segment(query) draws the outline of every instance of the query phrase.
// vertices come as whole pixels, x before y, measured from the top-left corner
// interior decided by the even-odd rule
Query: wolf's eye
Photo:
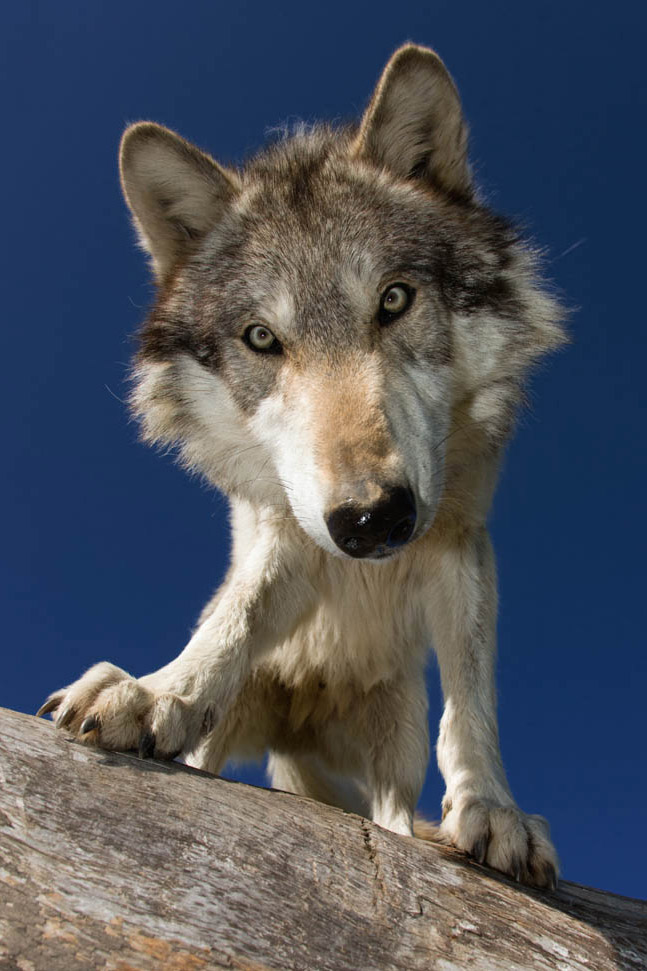
[[[380,303],[379,316],[379,322],[382,324],[387,324],[401,315],[410,306],[413,299],[414,293],[413,289],[406,284],[402,283],[397,283],[387,288],[382,295]]]
[[[273,353],[281,353],[282,348],[279,342],[274,335],[271,330],[263,325],[258,324],[249,326],[244,332],[243,339],[248,346],[253,350],[258,352]]]

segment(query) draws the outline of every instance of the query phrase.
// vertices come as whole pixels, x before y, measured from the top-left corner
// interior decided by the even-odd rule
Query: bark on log
[[[0,968],[24,971],[85,971],[102,967],[114,971],[201,971],[226,968],[241,971],[429,971],[613,971],[647,970],[647,903],[563,882],[556,893],[530,891],[470,862],[452,850],[393,835],[359,817],[283,793],[226,782],[175,763],[169,765],[87,748],[54,731],[50,723],[0,709]]]

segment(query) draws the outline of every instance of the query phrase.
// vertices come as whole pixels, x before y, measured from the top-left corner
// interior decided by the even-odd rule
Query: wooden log
[[[0,968],[24,971],[85,971],[99,968],[114,971],[203,971],[207,969],[302,971],[500,971],[645,971],[647,967],[647,904],[564,882],[556,893],[529,890],[469,861],[453,850],[390,834],[362,818],[302,798],[225,781],[175,763],[168,764],[87,748],[53,729],[51,723],[0,709]]]

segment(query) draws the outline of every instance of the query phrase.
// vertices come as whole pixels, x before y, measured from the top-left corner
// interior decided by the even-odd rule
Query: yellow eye
[[[257,324],[247,328],[244,334],[244,339],[248,346],[253,350],[261,352],[266,352],[279,353],[282,347],[271,330],[263,325]]]
[[[380,323],[387,324],[400,315],[409,307],[413,299],[414,291],[407,284],[397,283],[387,288],[382,295],[380,303],[380,311],[379,315]]]

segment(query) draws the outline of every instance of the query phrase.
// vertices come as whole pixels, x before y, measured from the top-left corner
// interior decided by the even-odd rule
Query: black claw
[[[534,886],[554,892],[558,889],[558,871],[551,863],[546,862],[530,867],[530,878],[529,882]]]
[[[95,715],[90,715],[84,719],[80,727],[80,735],[86,734],[92,731],[97,728],[99,724],[99,718]]]
[[[64,728],[68,726],[72,721],[76,715],[76,711],[72,706],[68,706],[61,712],[60,716],[56,719],[56,723],[58,727]]]
[[[514,857],[511,862],[510,873],[514,880],[518,882],[521,882],[523,871],[523,865],[522,860],[518,857]]]
[[[148,759],[153,757],[155,751],[156,739],[154,733],[150,732],[147,732],[141,736],[139,744],[138,754],[141,759]]]
[[[46,714],[50,713],[58,708],[62,699],[61,695],[52,695],[45,702],[38,710],[35,717],[40,717]]]
[[[473,857],[481,864],[484,864],[486,859],[489,839],[488,835],[484,835],[477,840],[473,847],[471,852]]]

